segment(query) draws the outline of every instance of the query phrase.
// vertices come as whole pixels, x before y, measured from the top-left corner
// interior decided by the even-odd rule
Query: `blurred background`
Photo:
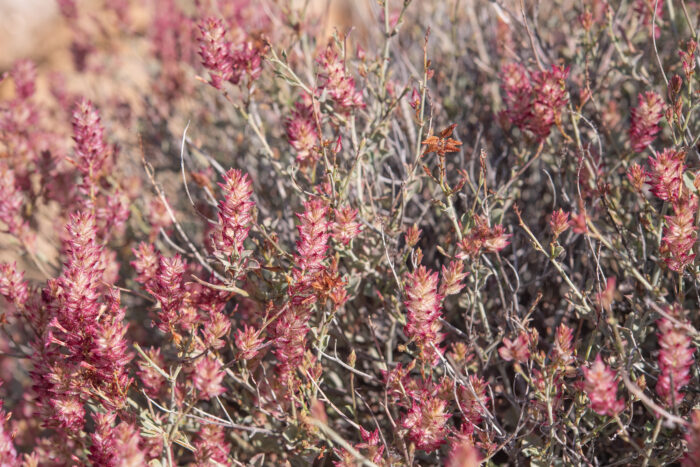
[[[48,59],[69,37],[62,24],[56,0],[0,0],[0,68],[5,72],[16,59],[30,57],[39,61]]]
[[[61,0],[0,0],[0,71],[7,71],[14,61],[21,58],[30,58],[39,64],[48,61],[55,65],[69,58],[66,53],[71,38],[67,27],[60,14],[58,5]],[[363,10],[359,6],[366,6],[367,0],[309,0],[309,9],[315,15],[321,16],[325,24],[323,30],[325,35],[330,34],[335,27],[344,28],[354,23],[353,19]],[[131,20],[145,20],[148,13],[145,7],[140,11],[141,15],[134,15],[137,5],[131,4]],[[297,4],[308,0],[285,0],[279,3]],[[90,3],[82,1],[81,6]],[[150,2],[141,2],[144,6]]]

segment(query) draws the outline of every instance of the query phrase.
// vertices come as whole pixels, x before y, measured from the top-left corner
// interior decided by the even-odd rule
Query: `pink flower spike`
[[[358,210],[346,205],[334,210],[335,221],[333,225],[332,235],[335,240],[342,244],[346,245],[361,232],[361,224],[356,221]]]
[[[690,370],[694,362],[694,349],[690,339],[682,329],[667,318],[662,318],[657,323],[659,331],[658,335],[659,345],[661,349],[659,353],[658,362],[661,373],[658,379],[656,390],[667,406],[677,406],[683,401],[684,395],[681,391],[689,382],[691,377]]]
[[[199,53],[201,57],[203,66],[210,71],[210,84],[217,89],[221,89],[224,82],[228,81],[233,76],[233,59],[231,51],[232,44],[227,39],[225,30],[221,19],[211,17],[205,19],[198,25],[201,33]]]
[[[221,365],[217,360],[212,357],[207,356],[199,359],[194,367],[193,383],[195,388],[199,391],[199,395],[201,399],[208,400],[222,394],[227,391],[221,384],[225,375]]]
[[[263,346],[263,339],[259,336],[259,332],[254,328],[244,324],[243,330],[237,328],[234,340],[236,347],[239,351],[239,358],[246,360],[252,360]]]
[[[296,152],[296,159],[299,164],[303,166],[311,165],[318,161],[321,155],[317,148],[319,142],[319,138],[311,104],[307,105],[302,102],[295,103],[295,109],[286,123],[286,127],[287,139]]]
[[[648,176],[648,181],[651,185],[653,194],[663,201],[675,202],[681,197],[683,185],[682,178],[686,168],[685,163],[685,153],[682,151],[677,151],[670,149],[665,149],[664,151],[649,157],[649,165],[651,170]]]
[[[553,233],[554,239],[556,239],[569,228],[569,214],[561,209],[560,209],[551,213],[550,226]]]
[[[618,385],[615,373],[604,363],[599,354],[593,364],[590,368],[583,367],[584,377],[584,389],[590,400],[591,409],[601,415],[606,415],[613,416],[620,412],[624,407],[624,401],[621,399],[616,399]]]
[[[219,223],[211,235],[211,242],[215,254],[222,256],[226,259],[233,258],[239,258],[243,252],[243,244],[248,235],[253,222],[252,211],[254,204],[251,198],[253,192],[251,180],[248,175],[232,168],[223,175],[224,182],[220,184],[225,197],[218,204],[218,213]]]
[[[415,341],[418,347],[421,359],[432,364],[437,364],[440,357],[438,346],[442,340],[440,319],[442,315],[441,306],[443,296],[438,293],[438,273],[430,271],[421,265],[412,273],[407,274],[405,278],[405,305],[407,309],[406,325],[404,331],[407,337]]]
[[[654,141],[660,129],[658,124],[663,115],[664,107],[663,99],[656,93],[650,91],[643,94],[638,94],[638,106],[631,110],[631,122],[629,131],[629,135],[633,150],[636,152],[641,152]]]

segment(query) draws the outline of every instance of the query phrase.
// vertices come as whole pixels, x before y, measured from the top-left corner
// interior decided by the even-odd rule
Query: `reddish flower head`
[[[222,394],[227,390],[221,384],[225,374],[219,361],[211,357],[207,356],[199,359],[194,366],[193,382],[194,386],[199,392],[199,398],[207,400]]]
[[[286,123],[286,129],[288,141],[297,153],[296,158],[297,162],[302,165],[310,165],[316,162],[321,157],[318,148],[319,140],[317,128],[313,113],[313,109],[311,105],[307,105],[301,102],[297,102],[291,116]]]
[[[406,296],[405,305],[407,309],[407,323],[404,330],[406,336],[415,341],[419,349],[421,358],[427,362],[434,364],[438,363],[441,350],[438,347],[443,337],[440,332],[441,326],[439,319],[441,318],[441,302],[443,297],[438,293],[438,273],[430,271],[421,265],[412,273],[407,274],[405,280],[405,292]]]
[[[333,225],[333,230],[332,235],[335,240],[346,245],[361,232],[361,224],[356,221],[358,210],[346,205],[338,208],[339,209],[334,209],[335,221]]]
[[[641,152],[654,141],[660,129],[659,123],[663,115],[664,107],[663,99],[656,93],[650,91],[643,94],[638,94],[638,107],[631,109],[631,123],[629,131],[629,135],[633,150],[637,152]]]
[[[670,149],[665,149],[664,151],[655,155],[655,157],[649,157],[649,163],[651,171],[648,175],[648,181],[652,187],[652,192],[660,199],[664,201],[675,202],[681,197],[683,185],[682,178],[686,167],[684,163],[685,159],[685,153],[681,151],[677,151]]]
[[[590,368],[583,367],[584,377],[584,388],[590,400],[591,409],[601,415],[608,415],[612,416],[620,412],[624,407],[624,401],[621,399],[616,399],[618,386],[615,373],[604,363],[599,354],[593,364]]]
[[[520,363],[527,363],[530,357],[529,342],[529,338],[527,334],[523,332],[521,332],[516,339],[513,340],[503,337],[503,347],[498,348],[499,355],[506,361],[510,361],[514,360]]]
[[[243,251],[243,244],[248,235],[253,222],[252,213],[254,202],[250,199],[253,193],[252,184],[248,176],[237,170],[232,169],[224,174],[224,182],[220,184],[225,197],[218,204],[218,214],[219,222],[211,236],[211,240],[214,252],[227,258],[234,257],[240,257]]]
[[[678,405],[682,402],[684,395],[680,390],[690,382],[690,369],[694,361],[694,349],[690,339],[682,329],[665,317],[657,322],[659,331],[658,335],[660,350],[658,361],[661,372],[656,387],[657,392],[668,406]]]
[[[210,84],[217,89],[221,89],[223,83],[231,79],[233,72],[233,58],[231,52],[231,43],[226,37],[226,32],[221,19],[211,17],[205,19],[198,25],[201,33],[199,54],[200,54],[203,66],[210,71]]]

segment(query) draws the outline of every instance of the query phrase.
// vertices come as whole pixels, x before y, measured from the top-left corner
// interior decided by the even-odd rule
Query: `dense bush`
[[[0,222],[9,261],[1,266],[2,324],[0,457],[2,465],[552,465],[700,465],[700,390],[695,350],[700,340],[700,265],[696,259],[700,181],[697,3],[683,0],[421,1],[338,2],[343,26],[333,30],[316,2],[129,0],[97,2],[58,0],[64,28],[70,33],[69,68],[22,60],[4,75],[0,119]]]

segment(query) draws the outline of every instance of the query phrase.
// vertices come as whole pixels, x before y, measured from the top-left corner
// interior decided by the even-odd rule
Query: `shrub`
[[[19,60],[3,77],[0,110],[0,216],[6,260],[0,267],[1,325],[0,465],[522,465],[639,465],[698,462],[700,402],[695,350],[700,340],[700,265],[696,262],[700,162],[695,2],[551,2],[445,2],[382,1],[353,4],[344,25],[328,34],[320,10],[285,2],[155,0],[98,2],[58,1],[69,42],[61,49],[72,61],[60,73],[50,64]]]

